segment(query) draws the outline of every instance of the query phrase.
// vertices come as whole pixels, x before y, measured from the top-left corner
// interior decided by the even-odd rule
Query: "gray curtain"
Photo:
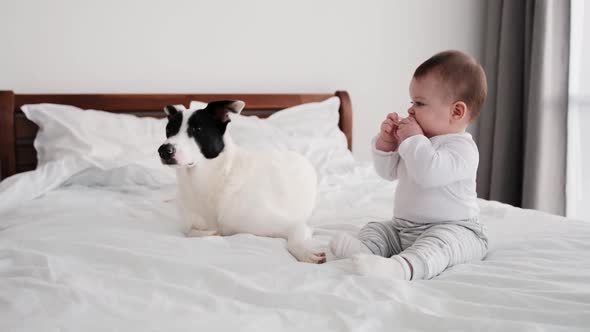
[[[570,14],[570,0],[488,0],[487,5],[487,25],[483,65],[488,78],[488,98],[479,118],[477,142],[480,150],[480,164],[478,172],[478,197],[504,202],[525,208],[537,209],[561,215],[565,214],[566,155]]]

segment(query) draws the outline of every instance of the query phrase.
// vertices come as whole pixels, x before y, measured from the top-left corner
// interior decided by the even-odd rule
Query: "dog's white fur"
[[[176,149],[178,192],[177,200],[180,217],[190,226],[186,236],[232,235],[238,233],[248,233],[261,236],[286,238],[288,251],[300,261],[318,263],[325,262],[325,254],[315,253],[306,247],[306,242],[311,236],[311,230],[306,223],[312,213],[316,201],[317,179],[314,167],[302,156],[293,152],[269,150],[252,150],[243,148],[233,143],[226,130],[224,137],[225,148],[216,158],[210,159],[205,158],[194,140],[183,134],[187,128],[187,120],[194,110],[185,110],[183,121],[179,134],[170,138],[164,142],[174,145]],[[238,113],[244,106],[241,102]]]

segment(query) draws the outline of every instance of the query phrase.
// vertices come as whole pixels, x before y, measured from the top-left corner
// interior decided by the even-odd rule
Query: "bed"
[[[322,266],[297,262],[285,249],[285,241],[242,234],[229,237],[185,238],[173,204],[175,186],[168,173],[147,162],[130,169],[125,160],[137,160],[136,152],[121,148],[116,161],[104,160],[117,152],[102,153],[89,144],[79,144],[74,140],[89,133],[75,131],[90,123],[62,127],[78,136],[64,140],[72,146],[53,154],[41,139],[60,127],[67,112],[56,114],[47,102],[134,116],[116,121],[136,121],[146,118],[156,131],[164,120],[163,105],[238,98],[247,102],[244,116],[232,121],[239,144],[294,149],[310,157],[320,174],[318,202],[310,223],[315,228],[313,245],[323,250],[334,232],[356,232],[364,222],[390,219],[395,184],[377,178],[369,163],[355,162],[349,151],[352,140],[352,110],[349,95],[342,90],[333,94],[181,94],[24,95],[6,91],[0,92],[0,152],[2,181],[0,185],[0,331],[274,331],[283,330],[338,331],[445,330],[462,331],[485,330],[520,331],[590,331],[590,223],[584,222],[480,199],[481,215],[490,232],[490,251],[484,261],[452,267],[433,280],[404,282],[358,276],[349,272],[346,260],[331,260]],[[100,112],[90,125],[99,127],[94,141],[118,135],[103,123],[114,123]],[[308,128],[311,119],[321,118],[325,108],[331,115],[317,121],[325,126]],[[93,158],[70,157],[88,148]],[[138,171],[150,168],[148,177],[137,177]],[[57,134],[48,141],[65,138]],[[28,109],[22,105],[42,105]],[[55,120],[55,128],[46,124]],[[79,109],[72,116],[81,117]]]

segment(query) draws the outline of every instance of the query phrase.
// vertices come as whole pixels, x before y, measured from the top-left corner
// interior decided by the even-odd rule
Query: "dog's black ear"
[[[242,111],[245,106],[245,102],[239,100],[233,101],[225,100],[220,101],[216,101],[212,102],[207,105],[207,109],[213,110],[215,118],[219,121],[223,123],[228,123],[230,120],[228,114],[230,112],[238,114]]]
[[[164,112],[169,116],[171,116],[179,112],[180,112],[175,106],[171,105],[168,105],[164,107]]]

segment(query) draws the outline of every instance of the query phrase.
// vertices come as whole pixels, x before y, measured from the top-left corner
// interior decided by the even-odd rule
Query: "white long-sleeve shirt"
[[[388,180],[399,180],[394,202],[394,216],[400,218],[420,223],[428,223],[463,220],[477,217],[479,213],[476,190],[476,174],[479,161],[479,153],[476,145],[469,133],[438,135],[429,139],[422,135],[416,135],[408,138],[401,143],[396,152],[385,152],[375,149],[376,138],[372,141],[373,158],[375,170],[382,177]]]

